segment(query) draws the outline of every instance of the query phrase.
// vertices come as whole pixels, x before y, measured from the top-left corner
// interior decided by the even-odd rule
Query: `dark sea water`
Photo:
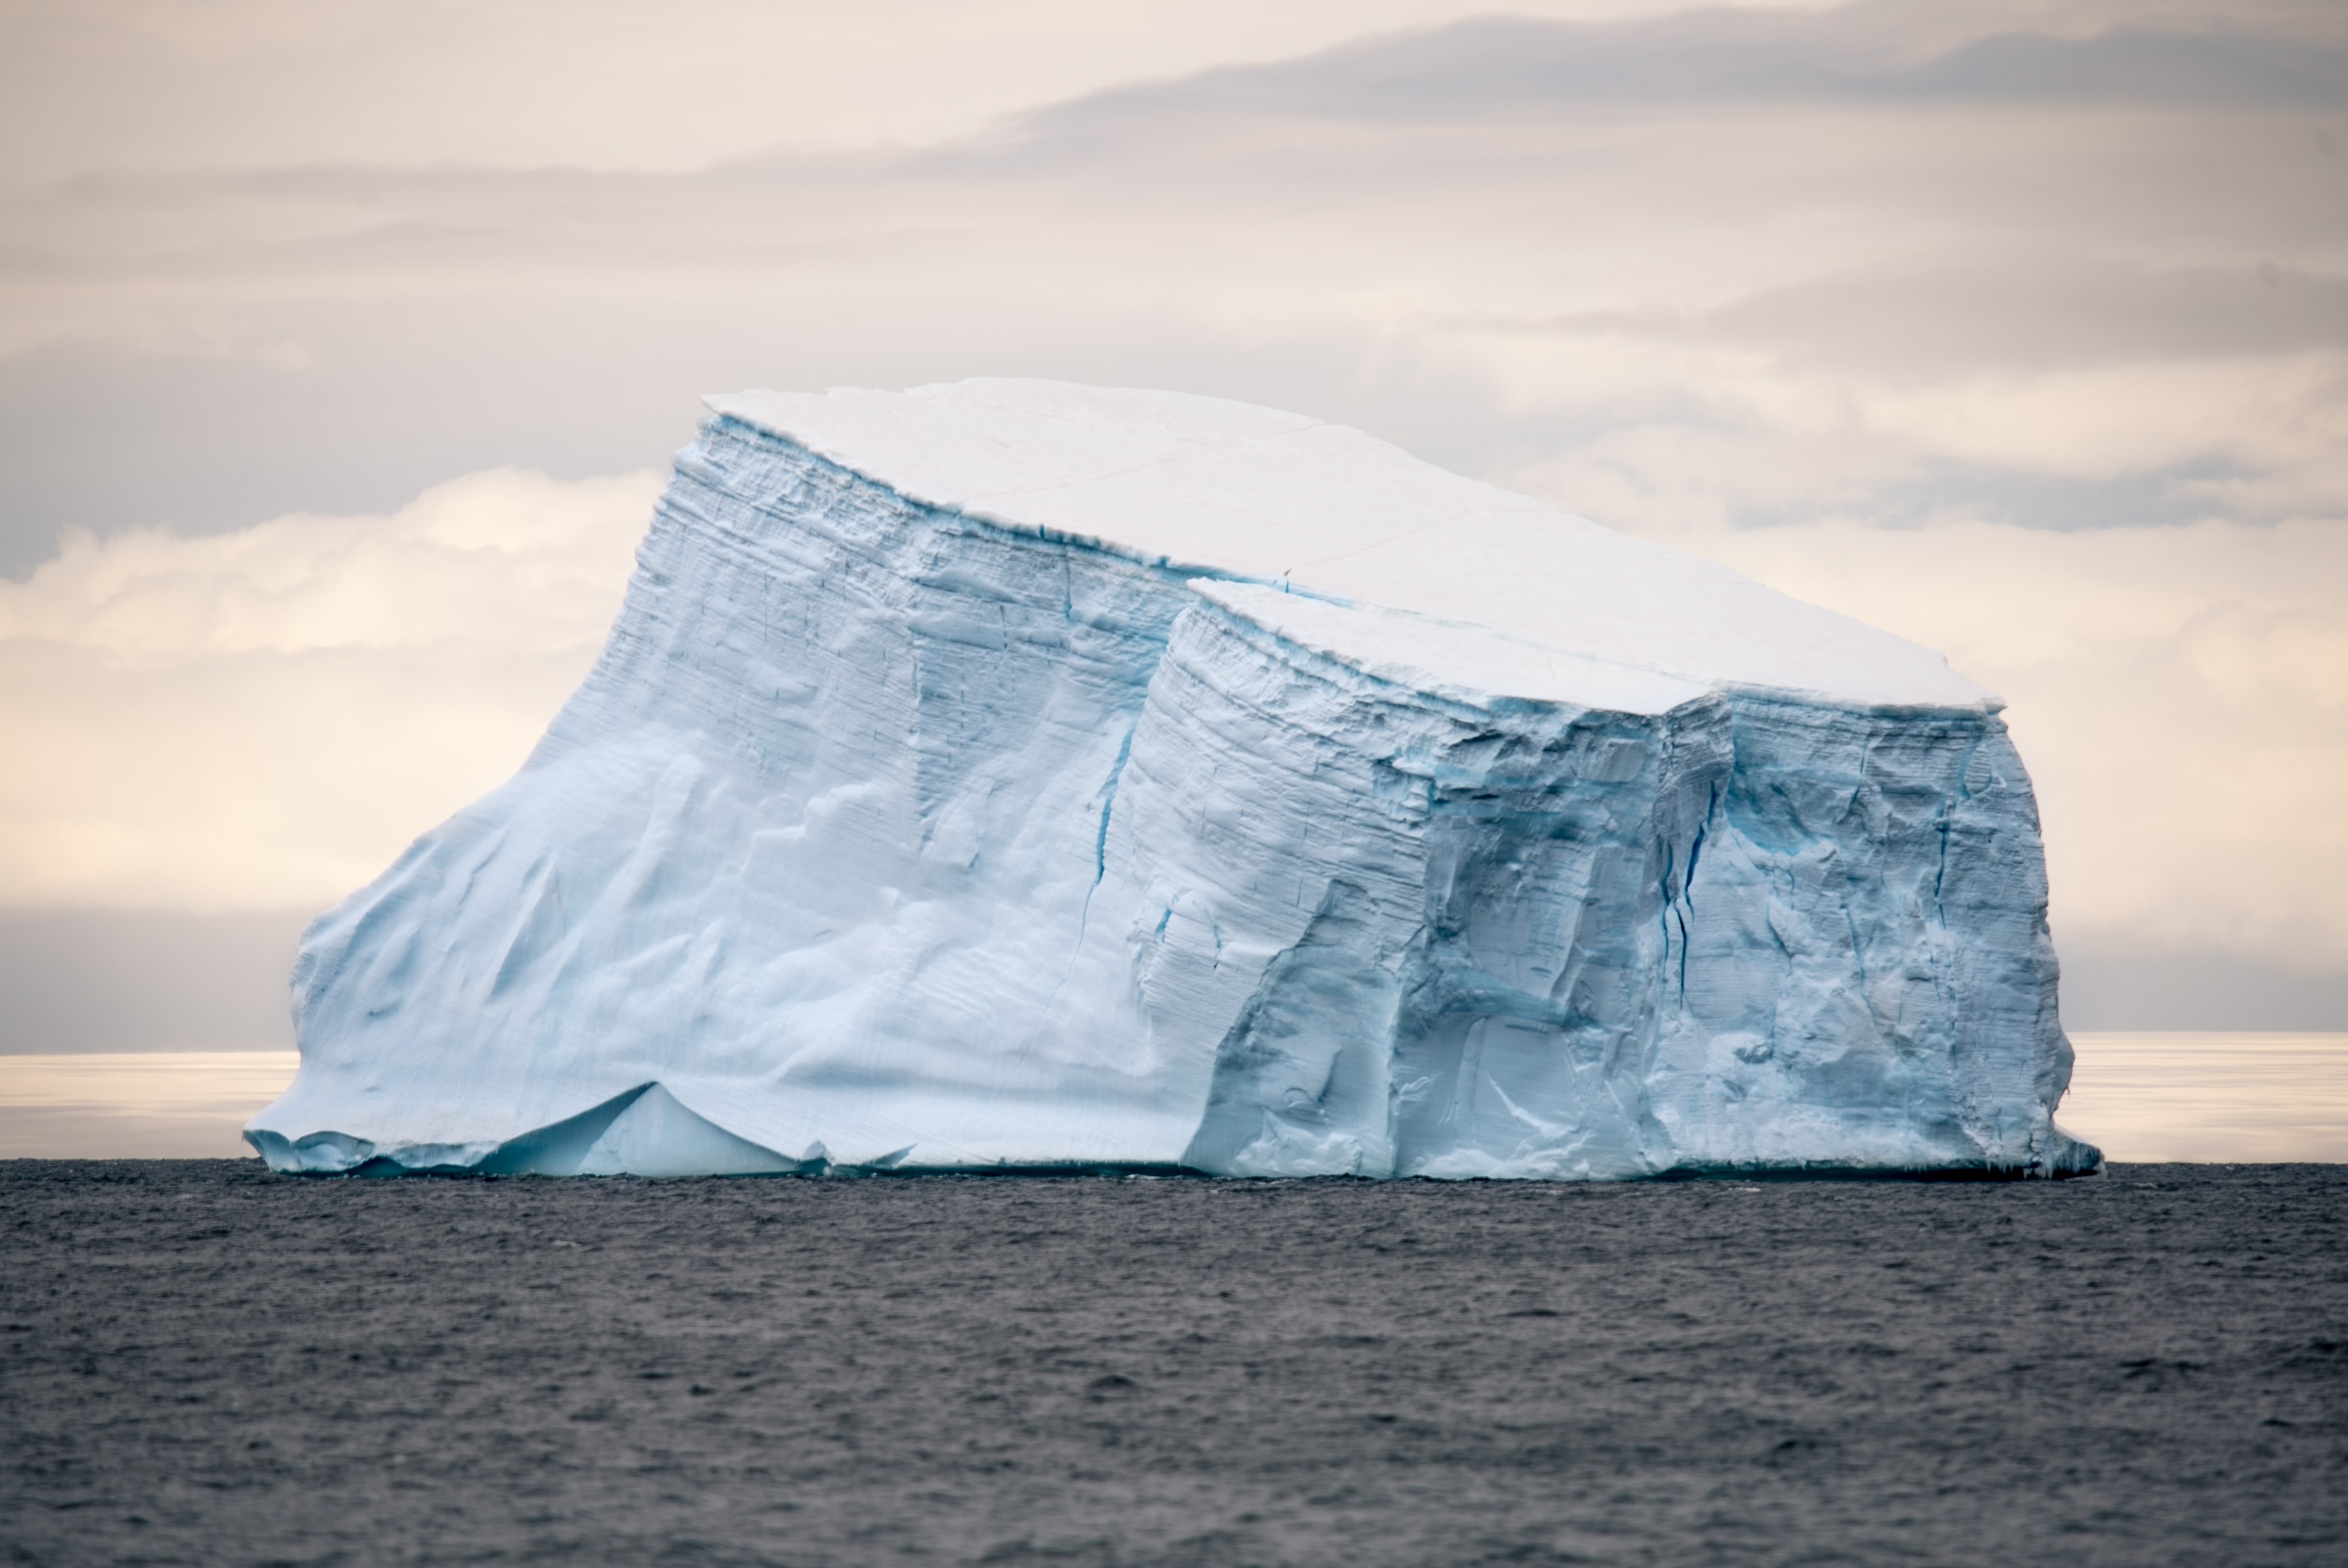
[[[248,1163],[0,1163],[0,1561],[45,1563],[2348,1563],[2348,1166],[2134,1166],[2061,1185],[1803,1183],[1586,1186],[1063,1179],[323,1181],[270,1177]]]

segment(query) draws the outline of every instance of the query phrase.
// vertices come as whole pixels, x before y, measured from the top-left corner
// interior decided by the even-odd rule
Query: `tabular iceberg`
[[[1435,468],[1353,430],[1219,399],[1016,381],[977,381],[911,392],[719,396],[659,507],[607,650],[517,777],[434,831],[307,932],[293,979],[301,1073],[246,1134],[278,1170],[693,1173],[924,1169],[1179,1168],[1224,1174],[1595,1178],[1771,1169],[2068,1174],[2100,1158],[2051,1121],[2069,1077],[2034,797],[1991,695],[1926,651],[1697,560]]]

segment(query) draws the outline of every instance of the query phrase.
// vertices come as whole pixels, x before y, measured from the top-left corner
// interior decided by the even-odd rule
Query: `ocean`
[[[2348,1166],[2128,1165],[2066,1183],[1718,1182],[1603,1185],[1108,1179],[310,1180],[268,1176],[251,1161],[0,1162],[0,1554],[15,1563],[1251,1564],[2336,1563],[2348,1560]]]

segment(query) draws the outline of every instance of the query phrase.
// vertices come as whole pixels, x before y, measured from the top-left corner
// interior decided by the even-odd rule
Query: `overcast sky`
[[[691,436],[701,392],[1034,374],[1233,395],[1337,419],[1620,528],[1677,543],[1932,645],[2002,692],[2044,807],[2069,1017],[2159,994],[2185,1022],[2348,1022],[2348,12],[2335,5],[1908,5],[1691,12],[1639,5],[1488,7],[1434,0],[1292,4],[162,4],[0,5],[0,907],[210,912],[315,909],[372,876],[411,836],[509,773],[595,651],[668,453]]]

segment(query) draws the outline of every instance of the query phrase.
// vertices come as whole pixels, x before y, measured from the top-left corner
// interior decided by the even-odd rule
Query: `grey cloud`
[[[2062,1021],[2072,1030],[2281,1030],[2333,1031],[2348,1030],[2348,970],[2297,970],[2206,948],[2168,949],[2106,936],[2094,939],[2062,938]]]
[[[2162,359],[2274,354],[2348,345],[2348,276],[2245,262],[2225,268],[2150,269],[2058,253],[2037,260],[1988,253],[1921,264],[1894,264],[1851,273],[1825,275],[1691,314],[1587,312],[1540,318],[1460,317],[1462,324],[1569,338],[1612,333],[1680,341],[1712,340],[1764,346],[1794,359],[1866,369],[1897,378],[1993,367],[2029,369]]]
[[[252,1050],[294,1049],[288,983],[294,947],[309,913],[276,911],[208,916],[160,910],[0,908],[0,1055],[177,1050]]]
[[[2245,263],[2222,268],[2152,269],[2058,255],[2043,258],[1977,256],[1972,264],[1879,270],[1853,276],[1824,278],[1751,298],[1715,313],[1709,321],[1728,334],[1888,370],[1903,366],[1972,367],[1992,364],[2034,368],[2096,362],[2271,354],[2348,344],[2348,276]]]
[[[512,463],[570,478],[658,466],[692,434],[697,393],[752,368],[703,354],[680,362],[663,353],[658,321],[632,341],[582,333],[575,319],[550,324],[510,310],[451,311],[438,308],[388,307],[353,321],[281,314],[272,325],[306,343],[306,362],[297,368],[239,355],[149,352],[107,344],[62,344],[0,360],[0,574],[20,575],[52,553],[60,527],[106,531],[159,523],[196,534],[228,529],[296,510],[388,513],[427,487],[460,473]]]
[[[1101,94],[1036,118],[1045,131],[1214,109],[1373,119],[1442,119],[1590,108],[1818,103],[1966,104],[2340,109],[2348,105],[2348,50],[2331,18],[2315,6],[2251,27],[2202,15],[2162,25],[2109,26],[2073,36],[2030,30],[2030,22],[2081,25],[2078,16],[1908,4],[1854,5],[1819,13],[1753,10],[1699,12],[1612,23],[1563,23],[1508,16],[1480,17],[1428,34],[1365,41],[1303,60],[1213,71],[1185,80]]]
[[[2339,110],[2348,104],[2348,50],[2219,31],[2165,33],[2127,27],[2082,40],[2008,35],[1971,43],[1923,66],[1843,82],[1820,80],[1818,91],[1890,98],[2027,101],[2076,105],[2121,104],[2174,109],[2209,107]]]
[[[1581,404],[1506,395],[1464,345],[1473,339],[1564,364],[1603,339],[1630,372],[1705,355],[1757,358],[1774,374],[1908,385],[1975,374],[2336,350],[2348,332],[2346,119],[2326,156],[2307,117],[2278,128],[2277,108],[2339,108],[2343,28],[2321,7],[2237,8],[2116,23],[2101,11],[1869,5],[1820,15],[1719,11],[1601,26],[1501,18],[1097,96],[940,149],[841,153],[791,149],[683,173],[318,167],[213,174],[86,176],[0,210],[0,316],[18,351],[0,358],[0,571],[30,567],[64,525],[226,527],[291,509],[382,510],[452,473],[512,461],[568,477],[653,465],[689,434],[698,392],[739,384],[899,384],[988,372],[1159,384],[1282,403],[1364,425],[1464,469],[1503,480],[1550,455],[1658,417],[1727,427],[1745,416],[1697,383]],[[1880,517],[1930,515],[1945,502],[1996,515],[2131,522],[2172,515],[2178,478],[2228,472],[2187,451],[2096,484],[1885,457],[1872,505]],[[1729,496],[1728,514],[1756,519],[1783,506]],[[1841,473],[1833,504],[1867,508]]]

